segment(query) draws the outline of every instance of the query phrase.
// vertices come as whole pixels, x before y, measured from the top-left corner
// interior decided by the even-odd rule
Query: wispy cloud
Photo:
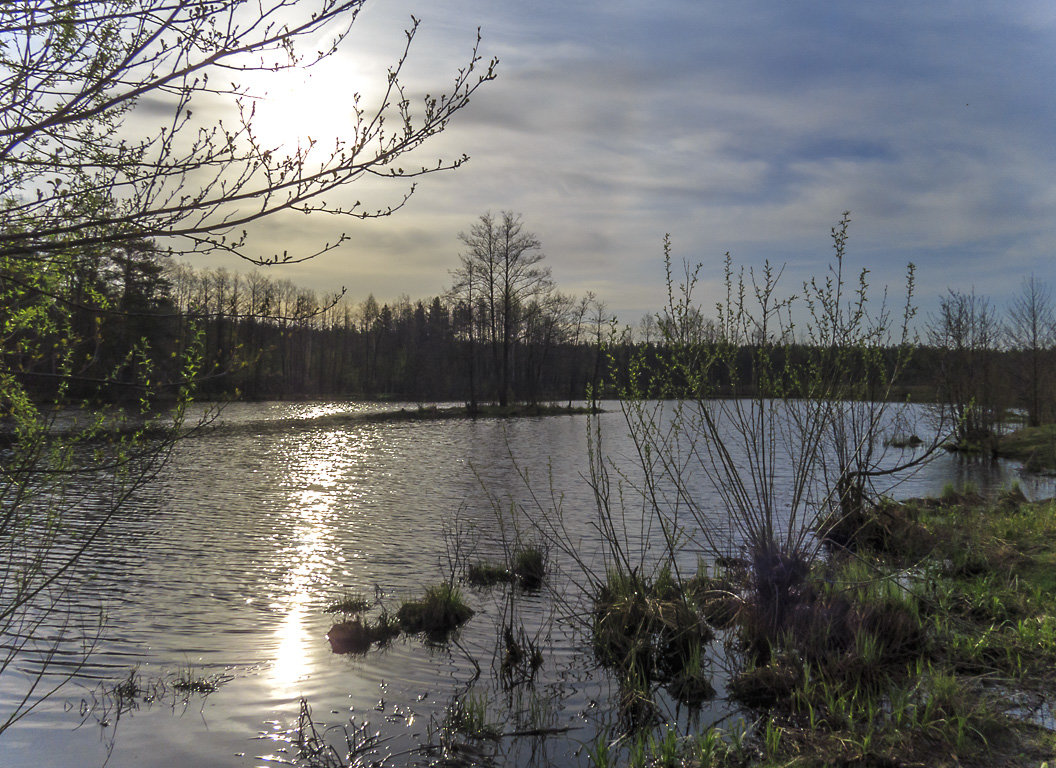
[[[442,291],[459,249],[457,234],[485,210],[517,209],[541,239],[558,282],[568,291],[596,290],[631,321],[663,300],[659,242],[670,231],[679,254],[716,264],[727,249],[743,262],[787,261],[792,282],[805,278],[828,257],[827,231],[845,208],[853,211],[851,254],[884,281],[897,281],[908,260],[919,264],[923,299],[973,284],[1002,301],[1029,271],[1056,282],[1052,256],[1056,242],[1056,58],[1056,14],[1046,2],[897,2],[878,4],[835,2],[584,2],[573,3],[466,0],[425,6],[396,0],[368,7],[360,21],[361,55],[381,61],[410,12],[419,13],[424,24],[411,72],[419,89],[440,87],[482,25],[485,55],[500,55],[500,78],[481,93],[429,153],[473,155],[470,165],[450,176],[426,179],[409,207],[389,221],[350,226],[353,242],[297,271],[298,279],[322,286],[344,281],[354,294],[426,296]],[[319,229],[290,230],[279,220],[266,232],[269,239],[318,235]]]

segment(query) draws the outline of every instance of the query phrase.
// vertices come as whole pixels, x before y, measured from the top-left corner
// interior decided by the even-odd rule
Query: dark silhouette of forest
[[[594,295],[578,298],[561,293],[537,266],[531,289],[501,296],[466,287],[475,267],[465,256],[446,295],[380,304],[371,296],[357,303],[340,294],[323,295],[261,272],[237,273],[221,269],[198,270],[172,261],[151,243],[144,241],[74,261],[62,289],[72,309],[70,332],[56,327],[47,348],[55,355],[38,354],[22,366],[28,386],[42,396],[52,396],[58,381],[71,382],[66,397],[121,402],[142,397],[141,369],[153,368],[155,388],[173,387],[180,381],[179,360],[195,345],[202,360],[195,389],[199,398],[283,399],[320,397],[387,398],[412,401],[515,402],[566,402],[618,395],[632,359],[645,368],[662,369],[667,353],[662,316],[647,318],[636,328],[619,327]],[[1046,286],[1031,277],[1004,318],[987,299],[971,294],[947,293],[898,378],[897,394],[919,401],[941,400],[957,405],[964,441],[988,434],[1010,409],[1020,409],[1029,424],[1050,423],[1056,415],[1055,357],[1052,300]],[[55,369],[60,349],[69,342],[78,344],[76,377]],[[699,317],[694,333],[705,340],[716,331],[710,320]],[[794,366],[797,353],[794,343],[781,351]],[[668,385],[649,395],[678,396]],[[46,324],[33,333],[48,335]]]

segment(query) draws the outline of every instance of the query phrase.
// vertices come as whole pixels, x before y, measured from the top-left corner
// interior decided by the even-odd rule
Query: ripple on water
[[[475,672],[470,656],[480,660],[483,690],[502,698],[488,683],[495,644],[507,606],[500,591],[466,590],[478,614],[460,632],[457,645],[435,648],[406,637],[364,656],[332,655],[325,636],[333,619],[321,610],[342,593],[355,590],[391,609],[441,578],[449,566],[454,530],[465,557],[499,557],[502,528],[493,503],[508,511],[512,499],[537,516],[559,504],[584,558],[601,549],[593,526],[594,498],[585,480],[587,425],[585,417],[460,421],[364,421],[356,417],[386,408],[377,404],[320,403],[228,405],[217,428],[179,445],[170,466],[106,527],[70,582],[71,610],[64,653],[81,637],[99,639],[73,685],[5,735],[5,766],[89,763],[104,755],[113,732],[118,732],[109,766],[258,765],[258,755],[290,756],[287,730],[297,719],[299,697],[308,697],[320,722],[371,721],[406,747],[421,738]],[[535,637],[550,636],[543,670],[532,701],[509,702],[550,722],[576,728],[575,737],[546,743],[548,760],[570,743],[588,741],[599,714],[590,702],[603,698],[609,681],[590,676],[590,663],[544,594],[522,594],[516,604],[517,617]],[[230,671],[235,677],[206,699],[152,703],[104,727],[89,713],[87,726],[70,731],[100,680],[120,680],[134,666],[142,677],[161,679],[182,670],[205,674]],[[982,472],[942,457],[897,490],[901,496],[937,493],[949,479]],[[619,412],[602,415],[608,453],[626,465],[633,453]],[[524,749],[510,760],[525,765],[540,757]],[[17,681],[4,674],[0,696],[11,695]],[[69,654],[62,661],[70,670],[81,658]],[[521,518],[523,537],[536,536]],[[106,613],[105,631],[99,632],[100,610]],[[706,708],[700,718],[719,716]]]

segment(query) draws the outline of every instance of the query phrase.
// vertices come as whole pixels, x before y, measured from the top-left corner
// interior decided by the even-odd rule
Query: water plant
[[[480,560],[470,565],[466,570],[466,581],[473,586],[484,587],[490,586],[500,583],[506,583],[513,580],[513,575],[504,564]]]
[[[297,726],[289,735],[297,750],[297,765],[307,768],[346,768],[353,765],[359,765],[377,750],[381,740],[377,733],[370,730],[369,723],[356,724],[352,722],[341,725],[324,727],[321,731],[314,721],[307,701],[301,698]],[[341,751],[331,741],[338,732],[341,736]]]
[[[521,625],[515,633],[512,624],[507,624],[502,631],[502,644],[500,668],[500,678],[505,690],[521,684],[531,682],[543,663],[543,654],[539,646],[526,632]]]
[[[465,602],[460,590],[447,581],[427,588],[422,598],[405,602],[399,608],[396,614],[396,618],[402,630],[409,633],[419,633],[424,632],[431,635],[442,635],[456,628],[470,618],[474,612]]]
[[[371,604],[364,595],[358,592],[351,592],[330,603],[324,608],[324,612],[330,614],[340,613],[345,614],[355,614],[367,611],[371,606]]]
[[[173,690],[185,693],[209,694],[215,692],[219,687],[223,679],[212,676],[197,674],[189,667],[180,672],[171,684]]]
[[[662,569],[654,579],[646,579],[636,574],[610,569],[606,582],[600,586],[593,601],[591,638],[595,654],[600,662],[624,674],[639,674],[649,679],[676,677],[687,669],[687,659],[700,659],[700,647],[711,640],[714,634],[683,589],[672,580],[668,569]]]
[[[386,611],[382,611],[375,620],[370,621],[358,616],[334,624],[327,633],[327,638],[334,653],[342,654],[347,653],[360,654],[365,653],[375,644],[384,644],[400,633],[400,623]]]
[[[494,740],[499,738],[501,734],[501,728],[489,718],[487,698],[483,695],[468,692],[456,698],[452,706],[448,708],[445,724],[448,729],[460,735],[475,739],[485,739]]]
[[[511,571],[518,581],[521,587],[527,589],[537,589],[542,585],[546,574],[546,553],[544,547],[540,545],[528,545],[518,548],[513,554]]]
[[[543,584],[546,573],[546,549],[541,545],[534,544],[519,546],[512,552],[509,565],[487,560],[479,560],[469,565],[465,571],[465,580],[473,586],[486,587],[501,583],[517,582],[523,589],[537,589]]]

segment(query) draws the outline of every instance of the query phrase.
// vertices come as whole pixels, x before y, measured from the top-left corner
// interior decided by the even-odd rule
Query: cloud
[[[443,289],[457,257],[457,234],[485,210],[515,209],[542,241],[560,288],[578,293],[593,290],[632,322],[664,301],[660,240],[670,231],[678,253],[716,268],[727,249],[741,262],[787,261],[792,283],[809,277],[830,256],[829,229],[847,208],[853,212],[851,256],[872,266],[878,280],[898,283],[909,260],[920,267],[922,301],[932,301],[950,285],[976,282],[1001,297],[1016,291],[1023,274],[1053,275],[1050,257],[1055,243],[1056,105],[1051,96],[1056,15],[1046,3],[906,2],[867,4],[815,0],[793,4],[748,0],[735,4],[673,0],[654,3],[457,1],[417,9],[424,22],[408,74],[415,92],[437,89],[461,62],[479,23],[484,29],[483,55],[500,55],[500,74],[423,154],[429,158],[469,153],[472,162],[454,174],[426,178],[407,208],[388,221],[348,225],[355,238],[340,251],[298,269],[298,278],[325,286],[344,274],[363,294],[429,296]],[[398,0],[367,5],[349,61],[362,59],[361,73],[391,57],[414,4]],[[267,224],[268,240],[299,242],[342,223],[313,219],[314,225]],[[394,194],[365,183],[348,192],[353,196]]]

